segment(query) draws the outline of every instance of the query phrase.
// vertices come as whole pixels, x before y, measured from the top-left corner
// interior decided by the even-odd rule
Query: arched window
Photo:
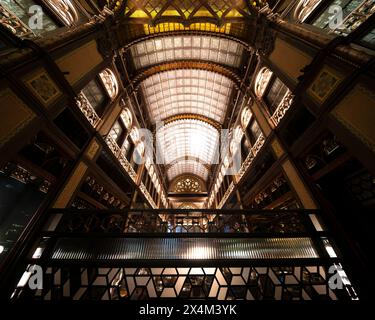
[[[308,17],[320,3],[323,0],[301,0],[297,5],[294,11],[293,18],[297,21],[303,23]]]
[[[271,78],[273,73],[266,67],[262,67],[264,68],[261,68],[256,77],[255,83],[254,86],[254,91],[257,97],[260,98],[262,97],[266,89]]]
[[[97,77],[96,78],[90,81],[82,90],[82,92],[92,107],[98,115],[100,117],[103,115],[107,105],[109,99],[102,84]]]
[[[233,133],[233,139],[238,142],[241,141],[243,134],[243,130],[241,126],[239,124],[235,129]]]
[[[140,137],[138,128],[134,127],[133,127],[130,133],[130,135],[132,139],[133,142],[136,143],[139,141]]]
[[[127,108],[125,108],[121,113],[121,117],[124,123],[126,128],[129,130],[132,124],[133,119],[131,111]]]
[[[65,25],[69,26],[73,26],[77,24],[79,19],[79,17],[78,13],[73,4],[72,1],[68,0],[47,0],[46,3],[59,17],[63,22]]]
[[[293,96],[291,92],[287,86],[275,75],[266,67],[261,68],[256,77],[254,88],[255,93],[259,99],[262,99],[265,104],[268,114],[276,126],[284,116],[286,112],[289,108],[293,100]]]
[[[241,114],[241,124],[244,131],[246,131],[248,139],[250,139],[251,140],[246,143],[246,141],[242,141],[241,148],[241,149],[246,150],[252,146],[256,141],[260,135],[261,134],[261,130],[256,120],[251,111],[247,106],[246,108],[244,108]]]
[[[125,129],[121,121],[122,120],[117,120],[113,126],[109,134],[113,140],[117,142],[118,146],[121,148],[123,143],[125,131]]]
[[[249,107],[245,107],[242,111],[241,116],[241,124],[243,129],[245,130],[249,123],[252,116],[252,113]]]
[[[111,99],[113,99],[117,96],[119,89],[118,82],[116,77],[112,70],[111,70],[108,68],[104,70],[99,74],[102,81]]]

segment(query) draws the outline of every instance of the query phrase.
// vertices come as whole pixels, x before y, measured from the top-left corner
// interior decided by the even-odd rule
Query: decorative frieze
[[[35,175],[27,169],[23,167],[18,164],[13,164],[15,163],[7,162],[1,169],[0,167],[0,172],[4,172],[8,176],[24,184],[33,184],[37,186],[38,190],[44,193],[48,193],[52,184],[52,182],[42,177]]]

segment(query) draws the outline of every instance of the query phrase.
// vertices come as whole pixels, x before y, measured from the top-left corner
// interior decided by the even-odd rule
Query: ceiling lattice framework
[[[204,70],[190,69],[179,69],[153,75],[142,82],[141,86],[144,94],[147,106],[152,122],[162,121],[167,118],[182,113],[199,114],[221,123],[223,122],[230,96],[234,83],[228,78],[216,73]]]
[[[135,43],[151,37],[166,35],[171,35],[190,34],[201,35],[224,36],[240,42],[246,46],[247,40],[252,33],[252,29],[255,27],[253,20],[244,20],[240,23],[228,23],[221,25],[209,22],[203,22],[187,24],[183,24],[178,22],[167,22],[159,23],[155,25],[151,25],[146,21],[135,19],[128,19],[121,22],[123,26],[121,30],[121,35],[124,39],[124,48],[130,47]]]
[[[187,35],[180,35],[178,36],[170,36],[151,38],[136,44],[131,47],[131,51],[135,67],[139,69],[153,65],[172,61],[192,59],[202,61],[212,62],[223,65],[236,68],[240,66],[242,56],[244,49],[242,45],[236,41],[224,38],[209,36]]]
[[[206,181],[210,175],[212,164],[216,163],[220,127],[224,122],[233,96],[241,83],[240,69],[251,50],[243,41],[248,38],[249,24],[251,24],[249,3],[242,0],[148,0],[142,1],[128,0],[124,15],[124,28],[123,37],[127,39],[127,44],[124,48],[124,59],[133,61],[132,81],[136,90],[140,90],[152,124],[156,126],[157,143],[163,157],[163,161],[169,182],[185,173],[195,175]],[[165,121],[162,127],[157,123]]]
[[[168,168],[168,178],[170,181],[181,175],[188,173],[196,175],[200,177],[204,180],[207,180],[209,172],[206,166],[203,164],[197,161],[193,160],[184,160],[176,163],[172,165]]]
[[[202,121],[191,119],[184,119],[169,123],[163,126],[157,131],[156,136],[158,149],[162,160],[165,165],[173,164],[167,170],[168,180],[171,181],[177,176],[184,173],[196,174],[206,181],[208,174],[208,169],[204,164],[212,164],[217,162],[217,150],[219,139],[219,134],[217,130],[209,124]],[[193,158],[200,158],[199,162]],[[187,155],[190,159],[185,159]]]
[[[133,19],[142,19],[146,21],[151,25],[155,25],[159,22],[173,20],[177,22],[200,21],[204,22],[211,21],[220,25],[226,22],[250,17],[249,6],[245,0],[146,0],[142,2],[138,0],[128,0],[124,13],[126,18]]]
[[[124,40],[123,44],[126,46],[135,41],[145,36],[154,35],[165,33],[185,33],[183,32],[207,33],[227,35],[248,43],[249,36],[253,34],[256,26],[255,15],[251,14],[253,6],[259,7],[265,1],[261,0],[150,0],[133,0],[123,1],[116,1],[117,13],[120,18],[120,22],[123,26],[121,34]]]
[[[241,79],[238,74],[238,70],[213,63],[209,62],[204,62],[192,60],[185,60],[183,61],[174,61],[172,62],[159,64],[154,66],[142,69],[137,71],[136,75],[132,79],[132,83],[137,90],[140,84],[140,83],[149,77],[161,72],[180,69],[197,69],[209,71],[217,73],[222,75],[232,80],[236,89],[239,89],[241,85]]]

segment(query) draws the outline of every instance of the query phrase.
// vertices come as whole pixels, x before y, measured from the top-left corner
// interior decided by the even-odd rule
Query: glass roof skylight
[[[202,116],[221,124],[224,122],[231,95],[235,85],[231,79],[217,72],[190,67],[159,72],[149,76],[140,83],[140,88],[143,94],[145,104],[149,113],[149,118],[153,124],[168,119],[167,124],[159,129],[157,124],[157,135],[158,143],[167,171],[168,179],[172,180],[179,175],[186,174],[194,174],[207,181],[209,170],[209,166],[215,163],[219,140],[219,132],[211,125],[203,121],[195,119],[194,115]],[[194,61],[211,62],[233,68],[239,68],[246,49],[238,42],[221,36],[189,34],[181,35],[175,34],[171,36],[158,36],[141,41],[133,45],[130,49],[130,54],[137,70],[173,61]],[[189,115],[188,117],[174,118],[170,118],[179,115]]]
[[[233,40],[212,36],[188,35],[183,36],[173,36],[152,38],[138,43],[130,48],[137,69],[142,68],[161,63],[178,60],[199,60],[208,61],[225,65],[236,68],[240,66],[241,58],[244,49],[242,45]]]
[[[173,164],[168,171],[168,178],[171,180],[177,172],[190,172],[198,175],[206,181],[208,171],[202,170],[202,163],[211,165],[216,162],[217,156],[217,150],[219,139],[219,133],[214,127],[209,124],[202,121],[191,119],[184,119],[169,123],[159,129],[156,134],[158,149],[161,158],[164,164]],[[198,158],[201,162],[190,160],[184,160],[173,163],[178,159],[186,157],[193,158]]]
[[[203,115],[216,121],[222,123],[224,118],[233,84],[232,80],[215,72],[195,69],[178,69],[159,73],[152,76],[143,81],[141,85],[145,96],[147,106],[151,116],[151,121],[155,122],[163,120],[171,116],[183,113],[189,113]]]
[[[169,181],[173,180],[175,178],[180,175],[187,174],[193,174],[198,176],[205,180],[208,178],[208,170],[203,164],[198,162],[194,160],[181,160],[174,164],[168,169],[167,173]]]

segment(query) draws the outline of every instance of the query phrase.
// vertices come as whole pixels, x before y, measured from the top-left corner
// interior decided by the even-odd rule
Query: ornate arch
[[[170,190],[168,191],[175,193],[196,193],[207,192],[206,187],[204,181],[198,177],[194,175],[188,174],[190,175],[181,175],[175,178],[172,182],[170,186]]]
[[[219,132],[222,127],[222,125],[218,122],[212,119],[202,115],[198,114],[184,113],[186,114],[180,114],[168,117],[169,118],[164,119],[164,124],[167,124],[176,121],[186,119],[199,120],[205,122],[216,128]]]

